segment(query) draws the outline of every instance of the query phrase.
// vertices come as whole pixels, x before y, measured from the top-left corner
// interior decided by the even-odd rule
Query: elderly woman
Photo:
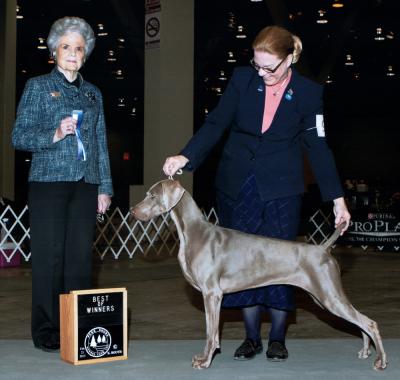
[[[18,107],[17,116],[12,136],[13,145],[16,149],[33,152],[29,178],[29,208],[32,260],[32,336],[35,347],[47,351],[59,351],[59,295],[73,290],[91,288],[92,248],[96,213],[104,213],[109,208],[113,192],[108,153],[102,96],[98,88],[84,80],[78,72],[94,48],[95,40],[93,30],[85,20],[75,17],[64,17],[53,24],[47,40],[48,47],[56,64],[51,73],[28,80]]]

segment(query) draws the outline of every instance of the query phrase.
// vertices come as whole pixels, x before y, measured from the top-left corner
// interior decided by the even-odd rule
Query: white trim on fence
[[[137,252],[145,254],[151,251],[158,253],[165,250],[171,255],[177,252],[179,245],[179,239],[176,232],[175,226],[169,214],[164,214],[145,223],[136,220],[131,216],[129,212],[123,213],[119,208],[115,208],[110,214],[106,214],[103,223],[97,223],[96,234],[93,245],[93,249],[101,259],[110,256],[116,260],[122,255],[126,255],[131,259]],[[0,253],[5,259],[9,263],[15,255],[19,254],[27,261],[31,259],[28,211],[27,205],[18,215],[11,207],[7,206],[0,215],[0,227],[1,232],[0,245]],[[218,217],[213,207],[208,214],[203,212],[206,219],[214,224],[218,224]]]
[[[179,247],[179,241],[174,224],[168,213],[155,218],[148,222],[136,221],[129,212],[123,213],[119,208],[115,208],[111,214],[106,214],[103,223],[97,223],[96,234],[93,249],[102,260],[112,254],[112,258],[117,259],[124,255],[132,259],[137,252],[145,255],[150,252],[159,253],[166,250],[171,255],[177,252]],[[27,261],[31,259],[28,211],[27,206],[18,214],[8,205],[0,215],[0,253],[8,263],[12,260],[14,256],[19,254]],[[331,233],[332,227],[330,221],[330,215],[326,215],[319,209],[311,216],[309,220],[313,230],[306,238],[307,242],[315,244],[323,244]],[[211,223],[218,224],[218,217],[214,208],[207,213],[203,212],[206,219]]]
[[[326,215],[323,211],[319,209],[310,217],[309,222],[311,226],[308,230],[314,231],[307,234],[306,241],[316,245],[320,245],[324,243],[329,237],[332,233],[332,225],[331,220],[332,214]]]
[[[17,215],[9,204],[0,215],[0,252],[8,263],[12,260],[14,256],[20,254],[27,262],[31,257],[30,249],[24,249],[26,242],[29,246],[30,237],[29,233],[28,212],[28,208],[26,205],[21,212]]]

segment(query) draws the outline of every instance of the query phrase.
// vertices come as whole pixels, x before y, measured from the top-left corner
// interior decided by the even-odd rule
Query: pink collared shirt
[[[279,83],[275,85],[271,86],[265,86],[266,91],[265,98],[264,112],[263,116],[262,129],[262,133],[266,132],[270,127],[274,117],[283,95],[285,93],[287,85],[290,81],[291,77],[291,70],[283,83]]]

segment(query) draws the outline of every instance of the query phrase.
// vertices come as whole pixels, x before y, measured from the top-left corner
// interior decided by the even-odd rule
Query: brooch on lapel
[[[96,96],[93,92],[89,91],[85,93],[85,95],[91,102],[95,102],[96,100]]]
[[[50,92],[51,97],[52,97],[56,98],[61,96],[60,92],[56,91],[52,92]]]
[[[294,93],[292,89],[290,87],[290,90],[289,88],[285,94],[285,99],[289,101],[292,100],[293,94]]]

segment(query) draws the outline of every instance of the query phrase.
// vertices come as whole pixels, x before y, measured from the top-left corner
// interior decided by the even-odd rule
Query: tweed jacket
[[[107,144],[105,122],[101,92],[97,87],[87,82],[78,74],[80,84],[79,88],[66,80],[64,75],[55,67],[51,73],[29,79],[27,82],[18,107],[16,120],[12,134],[12,141],[15,149],[33,152],[29,177],[29,181],[47,182],[70,181],[78,181],[82,179],[88,183],[99,185],[98,193],[112,196],[113,192]],[[83,145],[86,152],[86,161],[77,159],[78,146],[76,135],[67,135],[63,140],[53,143],[53,137],[62,119],[71,116],[72,110],[83,110],[83,120],[80,128]]]
[[[303,193],[304,189],[303,160],[303,152],[307,154],[324,200],[331,200],[344,196],[332,153],[326,141],[323,123],[323,115],[322,86],[302,76],[293,68],[291,79],[287,86],[269,129],[265,132],[261,133],[266,92],[263,80],[254,69],[247,67],[240,67],[235,69],[231,79],[217,106],[208,116],[204,124],[191,139],[181,153],[190,160],[185,169],[196,169],[214,146],[227,131],[228,135],[218,167],[215,186],[234,200],[238,196],[241,186],[250,172],[254,173],[261,198],[265,201]]]

